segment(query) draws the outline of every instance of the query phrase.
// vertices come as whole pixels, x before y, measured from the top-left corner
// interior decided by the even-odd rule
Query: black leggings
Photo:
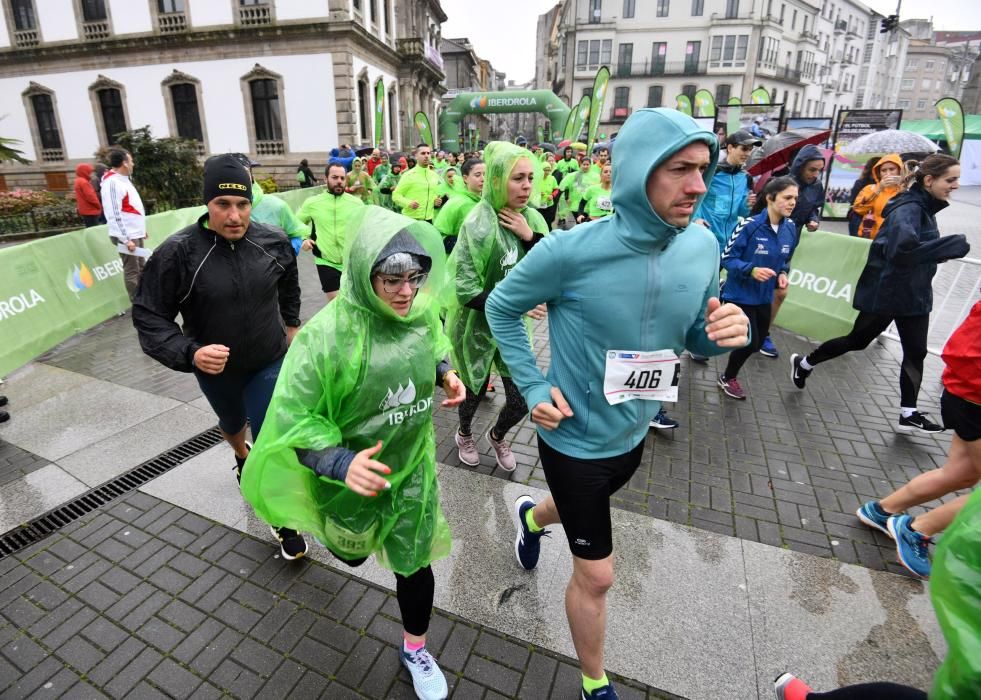
[[[431,616],[434,600],[435,584],[434,575],[430,564],[408,576],[395,573],[396,581],[396,593],[404,630],[409,634],[416,636],[423,636],[427,633]],[[349,566],[357,567],[363,564],[368,558],[352,560],[343,559],[333,552],[334,556]]]
[[[528,412],[528,408],[516,385],[510,377],[501,377],[505,392],[506,402],[504,407],[498,417],[493,430],[497,438],[503,438],[509,430],[522,420]],[[472,421],[482,398],[486,394],[489,381],[489,375],[482,384],[478,393],[474,394],[468,387],[466,398],[459,408],[460,430],[461,435],[470,435],[472,431]]]
[[[929,315],[898,317],[883,316],[864,312],[860,312],[849,335],[830,340],[822,344],[807,356],[808,364],[817,365],[849,352],[864,349],[884,331],[894,319],[896,324],[903,352],[900,377],[901,408],[915,408],[922,379],[924,362],[927,352],[927,341],[929,321]]]
[[[927,700],[927,694],[918,689],[886,682],[878,682],[847,686],[826,693],[811,692],[806,695],[806,700]]]
[[[744,312],[749,319],[751,334],[751,341],[749,345],[731,352],[724,373],[726,379],[735,378],[746,360],[758,351],[769,332],[772,312],[772,303],[760,305],[749,305],[736,303]]]

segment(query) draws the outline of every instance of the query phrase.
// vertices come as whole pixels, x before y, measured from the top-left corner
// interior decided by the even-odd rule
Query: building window
[[[798,13],[796,9],[792,13],[791,29],[796,29],[796,25],[797,17]]]
[[[376,0],[369,0],[369,10],[371,17],[371,22],[373,26],[377,29],[378,23],[377,4]]]
[[[933,70],[935,65],[935,61],[933,60],[926,60],[924,66],[924,70]]]
[[[745,65],[746,56],[748,45],[748,35],[726,35],[713,37],[710,49],[710,64],[714,67],[740,67]]]
[[[28,88],[22,94],[28,114],[33,114],[32,135],[37,159],[43,162],[60,161],[64,159],[64,154],[54,94],[51,90],[31,81]]]
[[[901,90],[912,90],[914,86],[914,79],[903,79],[901,82]]]
[[[914,58],[908,58],[906,65],[906,69],[916,69],[918,66],[918,59]]]
[[[576,66],[576,70],[581,70],[586,69],[589,46],[589,42],[586,40],[579,40],[577,43]]]
[[[609,65],[611,61],[612,51],[612,39],[606,39],[601,41],[600,65]]]
[[[691,15],[694,16],[702,16],[704,11],[704,0],[692,0]]]
[[[656,15],[658,17],[667,17],[669,13],[669,0],[657,0]]]
[[[731,84],[720,84],[716,86],[715,99],[716,105],[726,105],[730,99],[731,93]]]
[[[115,144],[118,135],[127,131],[126,119],[120,90],[113,88],[106,88],[97,91],[97,95],[103,124],[103,129],[107,144]]]
[[[617,70],[616,72],[618,77],[628,77],[631,75],[632,53],[633,43],[621,43],[619,47]]]
[[[910,105],[910,99],[901,99],[897,101],[897,107],[901,109],[909,109]]]
[[[922,89],[929,91],[933,82],[931,79],[924,78],[921,83]]]
[[[398,108],[395,90],[391,90],[388,94],[388,100],[390,140],[390,147],[398,148],[400,145],[400,141],[398,129],[399,120],[398,117]]]
[[[173,13],[183,13],[186,11],[185,0],[157,0],[157,6],[158,12],[162,14]]]
[[[629,104],[629,87],[622,86],[615,89],[614,98],[614,108],[626,108]]]
[[[600,23],[602,14],[602,0],[590,0],[588,22],[591,23]]]
[[[666,42],[654,42],[653,44],[651,70],[651,75],[661,75],[665,73],[666,59]]]
[[[633,18],[635,15],[635,0],[624,0],[623,5],[623,18]]]
[[[701,41],[687,41],[685,60],[684,70],[686,74],[696,73],[699,71],[700,51]]]
[[[694,104],[695,94],[697,91],[697,86],[693,84],[687,84],[683,85],[680,94],[686,95],[690,101]]]
[[[589,43],[589,67],[592,68],[598,67],[599,63],[600,40],[591,40]]]
[[[282,139],[282,133],[279,98],[276,81],[269,79],[260,79],[250,82],[250,89],[256,137],[257,141],[277,141]]]
[[[196,89],[194,85],[189,83],[178,83],[170,86],[171,99],[173,106],[177,136],[183,138],[203,142],[203,135]]]
[[[738,18],[739,12],[739,0],[726,0],[725,18],[729,19]]]
[[[918,110],[922,110],[926,109],[926,99],[918,99],[917,102],[916,109]]]
[[[383,36],[388,34],[388,24],[390,13],[390,0],[382,0],[382,18],[381,23]],[[394,139],[394,132],[393,130],[392,138]]]
[[[82,15],[84,21],[95,21],[106,20],[108,17],[104,0],[80,0]]]
[[[20,31],[35,30],[37,27],[36,16],[33,3],[33,0],[10,0],[10,5],[13,17],[15,30]]]
[[[592,97],[593,92],[593,88],[591,86],[589,87],[584,87],[582,93],[582,97]]]
[[[358,111],[360,124],[359,133],[362,143],[370,143],[372,139],[370,133],[370,117],[371,113],[370,104],[370,90],[368,81],[366,76],[362,75],[357,82]]]
[[[663,102],[663,86],[659,85],[650,85],[648,92],[647,107],[652,108],[661,107]]]

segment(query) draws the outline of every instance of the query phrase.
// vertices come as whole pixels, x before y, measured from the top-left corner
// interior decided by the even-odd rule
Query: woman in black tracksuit
[[[900,376],[901,408],[899,430],[917,429],[926,432],[939,432],[944,429],[916,410],[927,344],[929,317],[932,307],[932,281],[939,263],[967,255],[970,248],[963,234],[940,237],[935,215],[949,204],[950,194],[959,187],[960,165],[956,159],[948,155],[934,154],[920,162],[910,161],[909,189],[893,198],[883,211],[884,222],[870,249],[867,263],[857,284],[853,305],[860,312],[849,335],[827,341],[804,358],[797,354],[792,355],[792,380],[801,390],[814,366],[851,351],[864,349],[895,320],[901,341],[903,354]]]

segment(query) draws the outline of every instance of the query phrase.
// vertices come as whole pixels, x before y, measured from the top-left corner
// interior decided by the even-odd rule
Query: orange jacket
[[[903,162],[898,154],[888,154],[880,159],[872,169],[872,174],[876,184],[864,187],[856,198],[851,209],[858,215],[863,217],[871,211],[875,220],[871,233],[870,238],[875,238],[883,222],[882,211],[890,199],[903,190],[899,187],[880,188],[879,184],[880,178],[880,169],[883,163],[892,163],[898,166],[902,175],[903,169]]]

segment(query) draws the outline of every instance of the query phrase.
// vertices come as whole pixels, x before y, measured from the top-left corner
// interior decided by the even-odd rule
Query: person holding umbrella
[[[872,169],[873,184],[869,184],[860,191],[851,208],[861,219],[858,235],[864,238],[875,238],[883,222],[883,210],[889,201],[902,191],[904,165],[898,153],[894,153],[881,157]]]

